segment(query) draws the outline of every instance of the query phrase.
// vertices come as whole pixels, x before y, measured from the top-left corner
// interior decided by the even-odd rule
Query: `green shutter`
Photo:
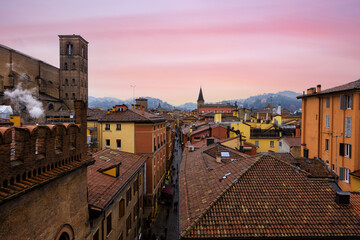
[[[344,156],[344,152],[345,148],[344,150],[345,146],[344,143],[340,143],[340,153],[339,154],[340,156]]]

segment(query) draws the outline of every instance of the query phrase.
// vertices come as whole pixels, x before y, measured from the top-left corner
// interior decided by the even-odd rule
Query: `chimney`
[[[316,92],[320,93],[321,91],[321,85],[319,85],[321,84],[317,85]]]
[[[208,138],[206,139],[207,145],[208,146],[214,143],[214,138]]]
[[[142,107],[142,115],[144,116],[145,109],[146,108]]]
[[[341,192],[337,192],[336,195],[335,202],[340,206],[350,206],[350,197],[351,193],[350,192],[346,192],[340,191]]]

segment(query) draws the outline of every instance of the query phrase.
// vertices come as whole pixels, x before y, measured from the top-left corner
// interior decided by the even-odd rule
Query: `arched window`
[[[72,85],[75,86],[75,79],[72,79]]]
[[[64,68],[64,70],[68,70],[68,65],[65,61]]]
[[[69,85],[68,80],[69,79],[65,79],[65,85],[68,86]]]
[[[74,232],[72,227],[68,224],[63,224],[60,229],[56,235],[55,238],[55,240],[70,240],[74,239]]]
[[[68,99],[68,93],[65,93],[65,99]]]
[[[70,237],[68,233],[64,232],[63,232],[60,237],[59,240],[70,240]]]
[[[72,56],[73,54],[73,46],[70,42],[69,44],[68,42],[66,52],[68,56]]]
[[[82,57],[84,57],[84,46],[82,46],[81,53]]]
[[[72,99],[75,99],[75,93],[72,93]]]
[[[76,64],[74,62],[72,65],[72,70],[76,70]]]

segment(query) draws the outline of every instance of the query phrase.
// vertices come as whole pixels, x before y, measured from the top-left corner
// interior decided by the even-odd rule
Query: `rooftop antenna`
[[[136,85],[131,85],[129,86],[133,88],[133,96],[134,106],[136,104],[135,99],[135,91]]]

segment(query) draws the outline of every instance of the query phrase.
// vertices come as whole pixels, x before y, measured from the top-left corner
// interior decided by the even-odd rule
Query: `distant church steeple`
[[[200,90],[197,102],[197,108],[199,114],[200,112],[200,107],[204,105],[204,100],[201,86],[200,89]]]
[[[200,90],[197,102],[201,101],[204,102],[203,93],[202,94],[202,89],[200,86]]]

